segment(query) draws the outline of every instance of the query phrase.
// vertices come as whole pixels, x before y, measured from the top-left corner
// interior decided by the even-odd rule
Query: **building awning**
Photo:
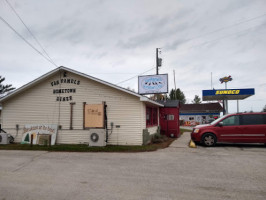
[[[202,97],[203,101],[216,100],[242,100],[251,96],[255,94],[255,89],[253,88],[249,88],[247,89],[229,89],[207,90],[203,90],[202,93]]]

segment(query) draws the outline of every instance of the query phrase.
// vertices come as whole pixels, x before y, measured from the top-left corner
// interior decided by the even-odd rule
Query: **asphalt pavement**
[[[20,200],[73,199],[86,200],[91,199],[95,200],[106,199],[150,199],[154,200],[169,199],[205,199],[213,199],[266,200],[266,148],[262,145],[218,145],[217,147],[207,148],[200,146],[196,148],[189,148],[188,143],[190,139],[189,133],[185,133],[168,148],[154,152],[134,153],[79,153],[57,152],[33,151],[12,151],[0,150],[0,200]]]

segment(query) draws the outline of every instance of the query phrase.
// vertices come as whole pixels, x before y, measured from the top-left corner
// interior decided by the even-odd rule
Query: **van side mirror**
[[[223,122],[219,122],[218,125],[220,127],[224,126],[223,125]]]

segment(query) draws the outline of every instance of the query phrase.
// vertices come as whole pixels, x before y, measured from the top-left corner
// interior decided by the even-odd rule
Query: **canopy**
[[[202,93],[203,101],[216,100],[241,100],[251,96],[255,94],[255,89],[253,88],[250,88],[246,89],[222,89],[214,90],[216,89],[210,90],[203,90]]]

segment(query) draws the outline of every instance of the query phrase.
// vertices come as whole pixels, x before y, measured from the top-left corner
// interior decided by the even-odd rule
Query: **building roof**
[[[223,107],[219,104],[221,103],[205,103],[203,104],[181,104],[180,109],[180,113],[187,113],[194,112],[192,113],[199,112],[210,112],[217,111],[221,112],[223,111]]]
[[[164,101],[156,101],[159,103],[164,105],[164,107],[179,107],[180,103],[180,101],[178,100],[166,100]]]
[[[139,97],[140,101],[141,101],[159,106],[163,107],[163,104],[161,104],[146,97],[127,89],[121,87],[116,85],[102,80],[83,73],[77,71],[63,66],[61,66],[49,72],[34,80],[15,90],[0,99],[0,103],[5,101],[14,96],[30,88],[44,80],[60,71],[65,71],[70,72],[75,74],[89,79],[116,89],[124,92],[134,96]]]

